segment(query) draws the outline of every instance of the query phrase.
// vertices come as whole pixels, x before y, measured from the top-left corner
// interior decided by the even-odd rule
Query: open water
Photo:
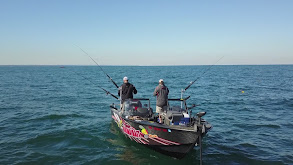
[[[199,148],[195,147],[184,159],[179,160],[163,155],[131,141],[120,132],[110,116],[109,105],[117,101],[96,86],[100,86],[117,95],[117,91],[115,87],[97,66],[66,66],[62,69],[58,66],[0,66],[0,164],[123,164],[199,164]],[[120,85],[124,76],[128,76],[138,91],[137,97],[144,97],[151,98],[152,107],[155,107],[155,98],[152,93],[160,78],[164,79],[170,90],[170,98],[180,98],[180,91],[196,78],[201,77],[183,96],[191,95],[188,104],[201,104],[192,112],[207,111],[205,119],[212,124],[213,128],[203,140],[203,161],[205,165],[212,164],[235,164],[239,165],[262,164],[280,165],[285,164],[293,164],[293,65],[270,65],[268,66],[214,66],[205,75],[201,74],[210,66],[104,66],[103,69]]]

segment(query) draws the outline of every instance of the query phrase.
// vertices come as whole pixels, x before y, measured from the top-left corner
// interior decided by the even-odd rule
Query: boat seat
[[[142,103],[138,100],[131,100],[131,104],[130,105],[134,107],[142,107]]]
[[[133,115],[136,116],[145,117],[149,117],[150,116],[150,112],[148,108],[146,108],[138,107],[137,109],[133,111]]]
[[[184,117],[182,113],[177,111],[167,111],[166,117],[167,115],[168,119],[174,122],[179,121]]]

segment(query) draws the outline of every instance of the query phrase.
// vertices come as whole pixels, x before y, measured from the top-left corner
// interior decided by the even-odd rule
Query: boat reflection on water
[[[123,137],[124,136],[118,129],[115,122],[113,121],[112,120],[110,127],[110,132],[115,135],[116,138],[114,139],[107,139],[107,141],[117,148],[114,149],[120,153],[116,154],[115,153],[115,157],[120,160],[125,161],[134,165],[144,164],[148,162],[149,160],[149,159],[145,157],[145,154],[142,154],[141,149],[142,146],[137,145],[139,144],[132,144],[132,142],[130,140]]]

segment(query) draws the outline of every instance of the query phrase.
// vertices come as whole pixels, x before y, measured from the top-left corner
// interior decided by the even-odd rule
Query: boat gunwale
[[[185,128],[179,125],[169,125],[171,126],[161,124],[154,122],[152,122],[144,120],[131,120],[119,115],[122,118],[126,121],[131,122],[133,122],[137,124],[140,124],[152,126],[160,128],[175,130],[180,131],[185,131],[197,133],[194,129],[194,126],[190,127],[186,127],[185,125]],[[111,111],[116,111],[118,115],[119,113],[119,111],[111,107]],[[185,129],[188,128],[190,129]]]

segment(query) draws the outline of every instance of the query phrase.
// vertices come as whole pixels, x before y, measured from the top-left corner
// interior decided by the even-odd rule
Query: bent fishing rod
[[[110,80],[116,87],[116,88],[120,88],[119,87],[114,81],[103,69],[91,56],[80,47],[79,46],[75,44],[75,46],[76,46],[90,58],[98,67],[99,65],[99,67],[103,72]]]
[[[206,73],[217,63],[225,56],[223,56],[212,65],[205,70],[204,71],[201,75],[202,76],[197,77],[194,81],[190,82],[190,83],[186,88],[181,90],[181,99],[183,99],[183,93],[188,89],[197,81]],[[183,102],[181,102],[181,109],[183,106]]]
[[[78,72],[72,71],[73,72],[79,76],[83,77],[86,81],[87,80],[94,85],[106,92],[107,96],[109,94],[116,99],[119,100],[119,98],[105,89],[97,85],[87,78],[82,75],[77,73]]]
[[[197,77],[194,81],[190,82],[190,83],[186,88],[181,91],[184,92],[189,88],[190,88],[191,84],[192,85],[197,81],[206,73],[214,66],[216,65],[214,64],[216,64],[225,56],[223,56],[212,65],[204,71],[201,75],[202,76]]]

